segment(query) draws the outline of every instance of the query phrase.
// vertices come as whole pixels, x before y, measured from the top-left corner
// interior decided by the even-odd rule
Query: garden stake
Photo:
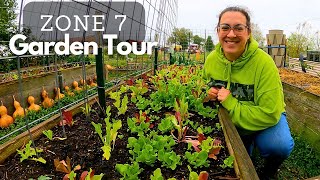
[[[158,71],[158,47],[155,47],[155,51],[154,64],[154,74],[155,76],[157,69]]]
[[[54,57],[55,72],[56,76],[56,80],[54,82],[54,87],[57,88],[58,88],[59,84],[59,76],[57,62],[57,54],[55,54]],[[60,103],[60,97],[58,97],[58,101],[57,103],[60,115],[61,121],[63,122],[63,116]],[[63,135],[64,138],[67,138],[66,135],[64,124],[64,123],[62,123],[62,127]],[[61,89],[60,90],[61,92]]]
[[[98,54],[96,56],[96,65],[97,79],[98,95],[99,99],[99,103],[102,109],[102,113],[100,114],[105,114],[106,107],[105,94],[105,86],[103,69],[104,65],[103,67],[102,51],[102,47],[98,48]]]

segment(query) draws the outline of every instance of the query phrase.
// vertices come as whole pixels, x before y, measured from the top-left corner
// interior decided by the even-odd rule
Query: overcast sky
[[[279,29],[284,30],[284,33],[288,36],[293,32],[295,32],[299,23],[307,22],[311,25],[313,32],[320,31],[320,0],[258,0],[188,0],[179,0],[178,11],[178,21],[177,23],[178,27],[184,27],[200,31],[201,29],[213,30],[217,23],[219,13],[225,8],[229,6],[239,5],[248,8],[251,14],[252,22],[258,24],[264,35],[267,34],[269,29]]]
[[[269,29],[279,29],[283,30],[287,37],[293,32],[295,32],[298,25],[305,22],[311,25],[313,33],[320,31],[320,0],[178,0],[178,13],[177,26],[191,29],[196,34],[204,36],[205,33],[211,35],[216,36],[214,29],[218,21],[217,17],[222,10],[227,7],[237,5],[243,6],[249,9],[251,14],[252,22],[259,26],[264,36],[267,34]],[[154,1],[162,2],[162,0],[148,0],[154,3]],[[24,4],[34,0],[24,0]],[[21,0],[17,0],[20,5]],[[137,0],[137,2],[141,2],[143,0]],[[135,0],[126,0],[130,2]],[[116,1],[120,0],[113,0]]]

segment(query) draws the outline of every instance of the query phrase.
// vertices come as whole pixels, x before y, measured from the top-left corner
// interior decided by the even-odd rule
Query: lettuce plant
[[[189,179],[190,180],[207,180],[209,177],[209,173],[206,171],[201,171],[199,175],[195,172],[193,171],[192,170],[190,166],[188,164],[188,168],[190,172]]]
[[[181,165],[183,163],[180,161],[181,159],[182,158],[173,151],[169,151],[171,152],[166,151],[163,149],[162,149],[158,151],[158,159],[161,163],[162,161],[162,166],[170,168],[171,170],[175,170],[177,166],[177,165]]]
[[[190,139],[186,139],[186,142],[192,144],[196,152],[192,153],[187,151],[185,154],[185,158],[187,159],[190,164],[197,168],[200,167],[207,167],[209,166],[208,162],[209,164],[208,158],[212,159],[217,160],[217,156],[220,152],[221,148],[223,148],[223,147],[220,140],[209,137],[206,138],[203,134],[198,134],[198,140]]]
[[[37,153],[43,152],[43,149],[40,149],[36,148],[36,149],[31,147],[32,141],[30,140],[26,145],[24,149],[20,150],[17,149],[17,153],[21,156],[20,161],[21,162],[28,159],[31,160],[40,162],[44,164],[46,164],[46,160],[41,157],[36,157]]]
[[[119,91],[114,92],[110,92],[109,94],[110,98],[115,100],[114,105],[118,110],[118,115],[125,114],[125,113],[127,110],[128,99],[127,95],[124,95],[123,99],[121,101],[121,95],[122,93],[127,91],[127,87],[126,86],[122,86]]]
[[[166,117],[160,121],[162,122],[158,124],[158,129],[163,133],[169,132],[174,128],[173,124],[174,126],[173,121],[175,120],[175,116],[171,115],[166,115]]]
[[[136,103],[137,100],[136,97],[140,96],[146,93],[147,91],[148,93],[148,86],[143,79],[138,79],[140,80],[136,80],[136,85],[132,86],[129,86],[129,89],[132,91],[131,96],[131,101],[134,103]]]
[[[162,175],[161,170],[162,169],[158,168],[153,172],[153,175],[151,175],[150,180],[164,180],[164,177]]]
[[[228,167],[231,168],[233,168],[234,158],[233,156],[229,156],[228,158],[224,159],[223,163],[224,162],[225,163],[219,166],[223,168],[224,168],[224,169]]]
[[[66,160],[62,160],[60,161],[58,157],[58,159],[54,159],[54,165],[56,169],[56,171],[58,171],[64,173],[65,173],[65,175],[63,179],[68,179],[72,180],[75,179],[76,175],[75,171],[80,170],[81,168],[81,166],[79,165],[76,166],[72,169],[71,161],[69,157],[67,157]]]
[[[172,151],[172,147],[176,144],[172,136],[165,136],[157,135],[156,131],[151,131],[149,135],[147,136],[139,136],[139,138],[138,139],[134,137],[129,137],[128,140],[127,148],[129,148],[129,152],[132,156],[133,154],[133,159],[137,162],[141,162],[151,166],[155,163],[157,159],[163,162],[163,165],[167,167],[174,168],[175,170],[176,165],[180,164],[180,157],[178,157],[170,151]]]
[[[188,151],[185,153],[185,157],[189,163],[189,164],[193,165],[194,168],[196,168],[209,167],[208,154],[208,152],[204,151],[197,152],[191,153]]]
[[[137,140],[135,137],[129,137],[128,140],[127,148],[130,148],[129,152],[132,156],[133,154],[133,159],[137,162],[141,162],[152,166],[155,162],[157,159],[157,149],[156,149],[153,147],[150,139],[144,136],[140,136]]]
[[[80,179],[81,180],[101,180],[104,175],[102,172],[100,175],[96,175],[93,173],[95,173],[93,169],[92,171],[91,167],[89,171],[85,171],[81,174]]]
[[[115,141],[118,133],[117,131],[122,127],[122,123],[121,120],[114,121],[113,123],[110,123],[110,118],[111,114],[110,112],[111,108],[109,105],[106,110],[106,115],[107,115],[105,119],[106,129],[106,133],[104,136],[102,133],[102,124],[99,123],[97,124],[93,122],[90,123],[95,127],[95,131],[99,136],[104,145],[103,145],[102,149],[104,153],[103,156],[106,160],[109,160],[111,155],[111,151],[114,147]],[[112,142],[113,146],[111,148],[111,144]]]
[[[138,166],[140,165],[136,162],[132,162],[134,163],[132,165],[126,164],[116,164],[115,168],[123,177],[122,176],[121,180],[139,180],[138,176],[142,171],[143,169]]]
[[[132,118],[128,118],[127,121],[128,127],[132,134],[133,133],[137,133],[139,137],[140,136],[143,136],[149,129],[153,127],[153,126],[150,121],[151,120],[148,116],[146,112],[142,112],[140,109],[139,115],[137,112],[135,115],[136,116]]]
[[[51,130],[46,130],[42,132],[49,140],[52,140],[53,138],[53,131]]]
[[[147,106],[151,104],[151,101],[145,98],[144,98],[140,95],[138,95],[136,99],[138,100],[135,102],[138,109],[143,110],[144,110],[148,107]]]
[[[127,95],[125,95],[121,102],[121,106],[117,107],[118,111],[119,111],[118,114],[118,115],[125,114],[125,113],[127,110],[128,99]]]

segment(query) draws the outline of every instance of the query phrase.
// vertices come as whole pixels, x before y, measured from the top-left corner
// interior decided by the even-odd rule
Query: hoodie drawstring
[[[226,62],[226,66],[224,72],[224,77],[227,81],[227,85],[226,89],[230,90],[228,89],[230,89],[231,79],[231,62]]]

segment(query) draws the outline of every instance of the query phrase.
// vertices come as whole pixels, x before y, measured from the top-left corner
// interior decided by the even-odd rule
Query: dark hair
[[[239,12],[243,14],[246,18],[246,24],[249,30],[251,30],[251,23],[250,18],[249,11],[244,8],[237,6],[230,6],[232,7],[228,7],[222,11],[219,15],[219,19],[218,24],[219,26],[221,18],[224,13],[232,11],[230,12]]]

